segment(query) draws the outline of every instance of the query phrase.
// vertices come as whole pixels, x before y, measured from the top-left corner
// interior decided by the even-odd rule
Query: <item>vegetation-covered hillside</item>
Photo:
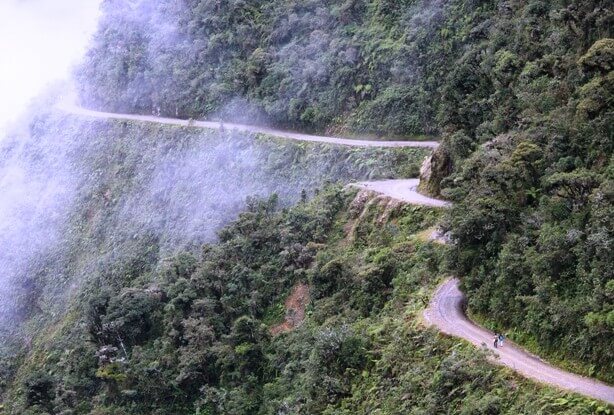
[[[449,339],[444,339],[420,326],[418,315],[442,271],[442,247],[412,235],[436,222],[438,215],[435,211],[374,200],[363,194],[355,197],[334,187],[325,189],[315,200],[278,212],[275,198],[252,203],[238,219],[220,232],[220,243],[158,260],[134,256],[130,262],[115,265],[117,272],[92,279],[79,292],[67,317],[38,337],[21,365],[5,400],[4,411],[13,414],[290,414],[410,413],[415,414],[449,413],[484,414],[501,413],[588,414],[607,410],[594,402],[538,387],[486,363],[483,353]],[[307,320],[292,331],[274,335],[272,329],[283,319],[283,302],[298,284],[309,284],[311,300],[307,305]]]
[[[209,117],[336,133],[393,136],[439,135],[442,143],[421,170],[423,191],[449,199],[454,204],[443,212],[374,198],[327,183],[416,176],[426,149],[357,149],[138,123],[90,121],[39,113],[25,134],[3,142],[0,151],[0,218],[19,219],[0,229],[0,272],[7,276],[0,291],[0,414],[98,415],[311,414],[575,414],[610,413],[601,404],[536,385],[488,363],[486,353],[422,327],[419,316],[436,284],[446,275],[459,276],[471,316],[560,365],[610,382],[614,381],[614,183],[613,130],[614,6],[611,0],[437,0],[139,0],[103,0],[100,26],[91,48],[76,75],[82,104],[97,109],[190,118]],[[295,327],[280,325],[296,290],[305,320]],[[420,232],[439,224],[452,236],[448,247],[422,240]]]
[[[82,99],[86,104],[107,109],[198,117],[225,113],[230,116],[239,108],[251,118],[308,129],[341,129],[349,133],[372,132],[390,135],[442,134],[444,144],[433,157],[422,187],[433,194],[442,194],[456,203],[445,221],[457,244],[450,261],[453,272],[461,277],[470,300],[470,309],[526,343],[558,359],[580,362],[578,369],[614,381],[614,325],[612,169],[613,122],[614,8],[611,0],[568,1],[422,1],[354,0],[340,1],[185,1],[177,2],[142,2],[131,11],[115,2],[106,2],[106,14],[87,60],[80,72]]]
[[[352,131],[392,134],[432,134],[452,129],[479,129],[478,135],[488,138],[517,124],[525,102],[537,110],[558,105],[575,88],[560,88],[561,81],[579,82],[575,62],[595,41],[611,35],[613,8],[609,0],[571,1],[545,1],[387,0],[303,1],[223,0],[141,1],[130,7],[127,2],[106,0],[102,24],[80,74],[83,100],[86,104],[103,109],[196,117],[222,113],[229,117],[245,116],[252,122],[259,117],[270,122],[312,129],[339,127]],[[513,93],[522,72],[528,87],[522,97]],[[533,102],[531,95],[549,91],[551,96]]]
[[[453,62],[463,55],[463,45],[476,43],[487,35],[488,27],[473,29],[499,12],[492,2],[352,0],[340,2],[321,0],[297,1],[192,1],[174,2],[142,1],[132,8],[117,1],[105,1],[105,16],[86,63],[80,72],[82,95],[85,105],[120,111],[151,112],[184,117],[215,115],[234,118],[242,115],[251,121],[267,121],[299,128],[318,129],[337,127],[353,131],[406,135],[439,132],[438,118],[448,117],[443,90]]]
[[[329,181],[344,183],[368,179],[414,175],[427,150],[356,148],[282,141],[271,137],[222,133],[190,128],[161,127],[144,123],[92,121],[50,113],[36,116],[26,130],[4,140],[0,149],[1,232],[0,273],[2,280],[0,287],[0,354],[6,355],[11,367],[17,362],[12,356],[17,349],[25,352],[40,330],[62,319],[68,303],[86,282],[109,276],[131,277],[123,271],[125,267],[146,268],[159,258],[181,250],[199,250],[201,243],[216,241],[216,232],[244,209],[250,198],[277,195],[281,207],[313,196],[313,192]],[[2,375],[0,390],[10,376]]]
[[[21,132],[3,143],[0,170],[6,178],[0,185],[8,198],[2,210],[20,225],[6,230],[2,236],[3,243],[17,247],[1,254],[2,265],[19,281],[23,274],[35,279],[58,281],[38,269],[53,268],[65,277],[74,273],[78,263],[90,265],[85,258],[96,258],[102,266],[104,257],[113,258],[125,251],[124,243],[134,245],[140,237],[155,244],[162,254],[216,239],[216,232],[244,209],[246,199],[277,194],[283,207],[308,197],[326,182],[348,183],[361,180],[414,175],[427,150],[406,148],[387,149],[361,148],[291,142],[268,137],[203,131],[199,129],[162,127],[145,123],[89,121],[47,113],[33,120],[27,134]],[[59,258],[77,262],[61,271],[55,267]],[[32,292],[29,282],[21,282],[25,292]],[[20,309],[30,303],[14,298]],[[61,248],[65,254],[49,253]]]
[[[462,277],[472,311],[490,320],[500,329],[511,330],[515,338],[569,366],[582,361],[585,373],[614,381],[614,268],[612,245],[614,241],[614,169],[613,144],[614,38],[597,40],[600,19],[607,19],[613,7],[599,9],[590,1],[560,11],[540,9],[553,19],[568,18],[566,27],[541,23],[532,31],[547,46],[555,39],[564,39],[565,48],[533,50],[522,41],[524,33],[512,30],[509,37],[524,46],[518,50],[499,52],[508,59],[506,81],[494,82],[496,96],[505,97],[506,104],[497,106],[490,119],[475,128],[464,126],[448,136],[445,148],[437,156],[439,166],[448,164],[452,173],[438,185],[444,195],[455,202],[447,221],[457,243],[452,260],[454,272]],[[513,121],[509,127],[499,128],[502,118]]]

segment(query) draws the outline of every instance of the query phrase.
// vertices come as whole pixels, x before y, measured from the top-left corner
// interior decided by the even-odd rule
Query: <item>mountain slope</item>
[[[412,413],[435,413],[452,409],[462,413],[530,413],[587,414],[606,409],[596,403],[536,385],[491,366],[480,351],[424,329],[418,321],[422,309],[442,270],[442,246],[408,236],[437,222],[439,213],[431,209],[398,204],[386,199],[328,188],[312,201],[281,212],[274,212],[275,199],[255,203],[220,233],[220,244],[205,245],[200,252],[183,252],[166,259],[152,259],[147,269],[135,270],[131,280],[121,276],[101,284],[95,278],[76,295],[68,318],[44,331],[25,358],[4,403],[5,412],[26,414],[55,413],[139,414],[370,413],[374,411]],[[279,307],[297,281],[310,285],[311,297],[303,324],[288,333],[273,336],[270,331],[280,320]]]
[[[105,109],[196,117],[246,118],[296,128],[386,135],[441,134],[443,142],[430,160],[421,188],[455,202],[445,221],[456,245],[449,259],[451,273],[460,276],[472,313],[535,350],[577,370],[610,381],[614,380],[614,349],[609,340],[614,334],[613,266],[609,248],[613,240],[612,148],[614,40],[614,10],[611,0],[569,1],[424,1],[350,0],[339,3],[322,0],[303,1],[189,1],[172,3],[141,1],[132,12],[110,1],[94,45],[79,73],[83,103]]]
[[[556,1],[226,0],[132,1],[105,0],[99,32],[77,76],[81,103],[89,108],[143,117],[204,118],[339,135],[413,136],[438,134],[441,142],[421,170],[423,191],[452,202],[447,210],[410,206],[365,192],[345,192],[327,183],[415,177],[429,148],[351,148],[224,131],[121,120],[96,120],[38,112],[23,132],[2,142],[0,149],[0,245],[0,317],[0,414],[187,414],[522,413],[609,413],[600,403],[531,383],[489,363],[486,355],[459,341],[441,336],[419,324],[421,312],[439,281],[451,274],[459,276],[471,317],[564,367],[608,381],[614,380],[614,282],[611,246],[614,239],[613,122],[614,10],[611,0]],[[296,283],[311,287],[303,325],[275,337],[268,330],[282,322],[285,299]],[[419,234],[440,224],[453,242],[448,248],[423,241]]]

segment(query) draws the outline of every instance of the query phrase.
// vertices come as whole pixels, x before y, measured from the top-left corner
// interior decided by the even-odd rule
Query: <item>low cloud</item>
[[[75,64],[83,53],[95,28],[99,13],[99,0],[1,0],[0,8],[0,137],[4,136],[3,132],[9,122],[15,120],[33,98],[43,90],[50,82],[66,79],[70,73],[71,65]]]

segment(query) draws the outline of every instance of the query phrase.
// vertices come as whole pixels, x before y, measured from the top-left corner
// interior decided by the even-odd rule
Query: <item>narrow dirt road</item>
[[[507,342],[503,348],[495,349],[492,346],[493,333],[471,322],[464,313],[463,308],[464,296],[459,289],[457,279],[450,279],[439,287],[424,314],[424,318],[429,324],[437,327],[443,332],[466,340],[479,347],[488,347],[495,354],[497,363],[508,367],[529,378],[610,403],[614,405],[614,387],[588,378],[573,374],[551,366],[540,359]],[[241,124],[224,123],[224,128],[253,133],[262,133],[286,139],[361,147],[412,147],[435,148],[440,144],[432,141],[385,141],[357,140],[332,137],[310,135]],[[420,179],[408,179],[404,180],[389,180],[355,183],[350,186],[373,191],[407,203],[435,207],[448,207],[451,203],[425,196],[416,191]],[[72,105],[60,105],[59,109],[72,114],[102,119],[133,120],[162,124],[214,129],[220,129],[220,122],[192,121],[143,115],[121,114],[88,110]]]
[[[505,340],[503,348],[494,349],[493,344],[493,333],[475,324],[466,317],[463,308],[465,298],[459,287],[459,279],[449,279],[438,288],[429,306],[424,312],[424,318],[429,324],[437,327],[444,333],[464,339],[479,347],[485,346],[494,353],[497,358],[492,359],[497,363],[508,367],[528,378],[610,403],[614,405],[614,387],[582,376],[570,373],[552,366],[533,355]]]
[[[398,180],[393,180],[373,181],[361,182],[352,184],[351,186],[369,190],[382,194],[407,203],[435,207],[447,207],[451,203],[441,200],[432,198],[418,193],[417,188],[419,183],[419,179],[402,179]]]
[[[268,134],[274,136],[293,140],[322,143],[335,144],[347,146],[364,147],[410,147],[435,148],[440,144],[434,141],[386,141],[351,139],[334,137],[311,135],[256,126],[231,123],[223,123],[224,128],[244,132]],[[170,125],[185,126],[212,129],[219,129],[221,125],[219,122],[207,121],[186,120],[145,115],[124,114],[95,111],[67,104],[60,104],[58,109],[72,114],[102,119],[130,120],[148,122]]]

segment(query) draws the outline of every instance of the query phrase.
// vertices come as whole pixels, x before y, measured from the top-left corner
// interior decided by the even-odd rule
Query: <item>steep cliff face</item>
[[[550,391],[490,366],[485,354],[451,338],[443,338],[421,326],[420,314],[435,286],[445,272],[442,256],[446,246],[425,240],[421,234],[439,221],[441,212],[432,208],[408,205],[364,191],[358,193],[329,185],[314,198],[282,210],[276,209],[277,198],[254,202],[221,232],[218,243],[164,257],[149,256],[141,267],[109,263],[115,270],[114,275],[98,275],[74,293],[69,314],[42,328],[18,359],[13,359],[15,374],[3,378],[0,410],[8,415],[85,414],[126,415],[155,414],[191,415],[201,413],[219,415],[344,413],[346,407],[357,413],[370,413],[374,407],[402,413],[418,409],[424,413],[446,412],[451,406],[469,414],[486,403],[513,413],[542,413],[589,414],[591,406],[586,400]],[[293,319],[287,330],[278,330],[284,319],[284,305]],[[0,354],[1,374],[9,367]],[[566,401],[563,412],[555,402]]]
[[[472,311],[564,364],[610,381],[614,379],[614,293],[611,248],[614,237],[614,166],[612,132],[614,11],[609,0],[500,1],[354,0],[344,1],[105,1],[100,29],[78,76],[82,101],[100,109],[185,117],[232,117],[294,128],[380,135],[446,134],[441,146],[422,164],[420,190],[427,194],[445,196],[454,203],[444,214],[365,193],[347,194],[326,182],[414,176],[425,153],[411,150],[369,150],[285,143],[269,137],[208,133],[123,122],[95,122],[37,115],[27,137],[0,149],[0,213],[10,212],[0,229],[0,271],[10,274],[0,289],[0,312],[13,311],[0,325],[0,386],[0,411],[13,415],[116,415],[424,413],[527,413],[588,414],[608,411],[591,403],[538,387],[492,368],[479,352],[423,329],[416,317],[439,276],[458,274]],[[311,287],[302,325],[271,339],[270,330],[293,286]],[[453,243],[443,248],[414,236],[442,219]]]
[[[73,298],[84,290],[98,291],[126,284],[138,275],[149,272],[158,260],[183,250],[197,251],[202,244],[219,240],[217,232],[257,199],[277,195],[279,208],[285,208],[310,197],[327,182],[347,182],[402,175],[419,164],[427,150],[419,149],[350,148],[341,146],[288,141],[266,136],[157,125],[149,123],[95,120],[51,112],[42,112],[32,119],[28,127],[0,144],[0,231],[0,344],[0,391],[16,369],[16,357],[41,340],[41,333],[57,324],[63,325]]]

